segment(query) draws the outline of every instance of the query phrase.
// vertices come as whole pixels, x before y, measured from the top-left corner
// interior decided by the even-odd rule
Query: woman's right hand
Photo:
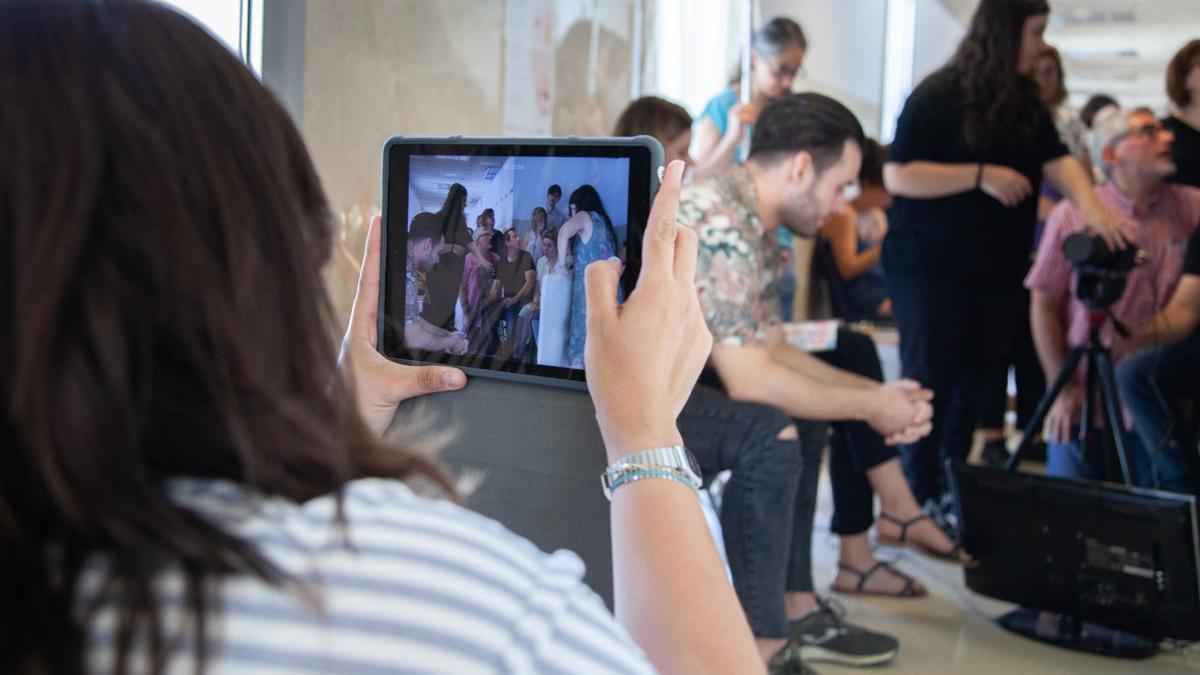
[[[694,230],[677,225],[676,214],[684,164],[676,160],[668,166],[650,214],[643,243],[643,266],[635,289],[622,305],[617,302],[621,263],[615,257],[588,265],[586,277],[588,311],[585,356],[588,385],[610,461],[640,450],[682,443],[675,421],[690,393],[711,350],[712,338],[701,311],[695,285],[698,239]]]
[[[730,109],[728,115],[727,134],[732,135],[737,137],[741,137],[747,128],[755,123],[760,112],[760,108],[752,103],[736,105]]]
[[[997,200],[1006,207],[1015,207],[1032,193],[1033,187],[1027,177],[1013,169],[1002,165],[984,164],[980,182],[980,189]]]

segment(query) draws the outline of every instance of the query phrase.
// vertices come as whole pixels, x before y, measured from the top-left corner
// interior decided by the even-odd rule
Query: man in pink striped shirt
[[[1113,116],[1096,131],[1095,155],[1108,175],[1108,183],[1095,188],[1098,199],[1107,209],[1126,214],[1139,225],[1136,244],[1148,255],[1148,261],[1131,271],[1124,294],[1112,307],[1113,316],[1126,325],[1140,325],[1150,320],[1167,303],[1180,276],[1187,241],[1200,218],[1200,189],[1172,184],[1165,181],[1176,169],[1170,154],[1173,137],[1148,110],[1139,109]],[[1034,264],[1024,283],[1032,291],[1031,318],[1035,345],[1048,382],[1054,380],[1070,347],[1084,343],[1088,335],[1088,312],[1075,295],[1077,276],[1061,249],[1068,235],[1084,230],[1077,206],[1065,199],[1049,216]],[[1061,392],[1047,415],[1044,432],[1048,443],[1047,475],[1104,478],[1104,462],[1098,448],[1082,448],[1076,435],[1084,393],[1084,366],[1082,362],[1073,381]],[[1145,455],[1137,449],[1135,436],[1128,434],[1135,481],[1140,482],[1138,467]],[[1100,336],[1107,345],[1113,345],[1114,328],[1109,322]],[[1119,343],[1113,353],[1114,361],[1126,356]]]

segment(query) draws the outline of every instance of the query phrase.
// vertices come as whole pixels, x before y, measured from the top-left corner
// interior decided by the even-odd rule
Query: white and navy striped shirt
[[[171,498],[248,541],[285,572],[310,584],[315,603],[296,588],[279,588],[250,577],[231,578],[222,583],[219,618],[210,622],[208,673],[509,673],[654,673],[646,657],[583,581],[583,562],[568,550],[548,555],[496,522],[449,503],[417,497],[403,483],[375,478],[350,482],[345,491],[346,545],[334,521],[335,500],[327,496],[301,504],[257,495],[227,481],[173,480],[168,488]],[[180,628],[183,586],[180,574],[165,574],[160,581],[164,628],[180,639],[169,666],[172,673],[192,673],[189,632]],[[110,672],[114,654],[115,614],[106,606],[89,625],[89,670]],[[81,606],[93,596],[104,575],[100,564],[90,566],[81,583]]]

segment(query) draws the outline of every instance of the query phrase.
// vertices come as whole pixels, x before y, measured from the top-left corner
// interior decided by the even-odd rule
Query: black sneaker
[[[900,643],[893,637],[844,622],[845,610],[837,601],[818,596],[816,608],[803,617],[791,623],[789,646],[795,644],[803,660],[807,662],[825,662],[851,666],[872,666],[884,664],[894,659],[898,653]]]
[[[767,666],[769,675],[817,675],[816,672],[803,663],[800,646],[790,639],[786,644],[770,661]]]

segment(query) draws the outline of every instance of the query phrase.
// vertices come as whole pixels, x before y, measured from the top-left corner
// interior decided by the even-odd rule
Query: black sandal
[[[928,515],[922,514],[906,520],[902,520],[885,512],[880,512],[879,517],[900,527],[900,537],[888,537],[883,535],[877,530],[877,540],[880,544],[900,548],[908,546],[931,557],[952,562],[962,562],[960,555],[961,547],[957,542],[949,549],[945,551],[936,550],[918,542],[909,540],[907,536],[907,531],[909,527],[924,520],[934,521]]]
[[[859,577],[858,583],[854,588],[842,587],[834,583],[830,587],[834,592],[901,598],[913,598],[927,596],[927,590],[916,588],[914,578],[900,571],[890,563],[885,561],[880,561],[865,572],[838,561],[838,569]],[[882,569],[906,581],[905,586],[897,592],[890,592],[866,590],[865,585],[870,578]]]

